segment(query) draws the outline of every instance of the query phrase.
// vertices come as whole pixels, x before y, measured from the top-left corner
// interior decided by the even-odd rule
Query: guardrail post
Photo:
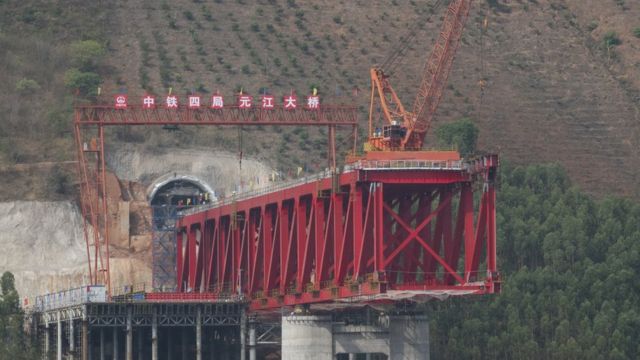
[[[126,352],[125,359],[128,360],[133,360],[132,352],[133,352],[133,342],[132,319],[132,310],[133,310],[131,306],[127,307],[126,331]]]
[[[152,360],[158,360],[158,343],[157,322],[157,309],[154,305],[153,311],[152,326]]]
[[[74,325],[74,319],[70,317],[69,322],[69,337],[68,341],[69,347],[69,357],[68,355],[69,360],[73,360],[74,359],[75,347],[75,341],[74,334],[75,336]]]
[[[198,304],[197,308],[196,329],[196,360],[202,360],[202,319],[201,308]]]
[[[59,310],[57,313],[57,345],[56,350],[57,356],[57,360],[62,360],[62,328],[61,315]]]

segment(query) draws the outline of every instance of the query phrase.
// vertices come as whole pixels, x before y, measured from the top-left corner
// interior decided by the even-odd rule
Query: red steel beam
[[[190,288],[178,287],[180,292],[212,293],[222,297],[240,293],[250,300],[254,310],[290,305],[332,301],[391,293],[396,290],[467,295],[492,293],[500,291],[495,251],[495,179],[497,157],[458,169],[350,169],[341,174],[294,185],[285,189],[226,202],[186,213],[178,221],[178,229],[190,239],[191,251],[183,251],[184,235],[178,235],[177,284],[188,284]],[[482,182],[482,196],[474,205],[474,182]]]
[[[205,107],[195,109],[182,105],[174,109],[159,107],[148,109],[140,105],[129,105],[123,109],[117,109],[110,105],[80,105],[75,108],[76,115],[75,120],[76,124],[93,125],[209,125],[326,125],[357,125],[357,108],[352,106],[322,105],[319,109],[311,110],[300,108],[293,110],[285,109],[281,104],[272,109],[253,108],[246,109],[235,106],[226,106],[222,109],[213,109]]]

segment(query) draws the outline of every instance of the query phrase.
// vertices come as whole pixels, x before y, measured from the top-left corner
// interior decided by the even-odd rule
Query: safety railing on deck
[[[399,169],[408,170],[462,170],[467,169],[463,160],[430,161],[428,160],[359,160],[354,163],[345,165],[341,173],[346,173],[358,170],[395,170]],[[328,170],[314,175],[307,176],[254,190],[242,192],[207,204],[193,206],[183,209],[178,213],[182,216],[189,215],[210,209],[232,204],[235,202],[252,198],[320,180],[330,178],[332,173]]]
[[[102,285],[89,285],[57,292],[36,297],[36,301],[34,305],[34,311],[45,311],[64,308],[91,302],[107,302],[106,288]]]

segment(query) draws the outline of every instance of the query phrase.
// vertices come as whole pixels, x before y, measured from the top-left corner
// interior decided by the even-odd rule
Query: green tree
[[[102,60],[105,53],[105,49],[103,45],[93,39],[73,42],[70,46],[70,52],[69,52],[73,65],[82,70],[87,71],[95,71]]]
[[[35,349],[32,345],[29,337],[24,331],[24,313],[20,307],[19,296],[15,288],[15,280],[13,274],[9,272],[4,272],[0,280],[1,293],[0,300],[0,359],[25,360],[33,360],[37,358]]]
[[[436,131],[436,136],[440,146],[455,146],[460,152],[462,156],[467,156],[475,152],[476,148],[478,135],[479,131],[475,124],[468,118],[463,118],[456,121],[439,126]]]
[[[64,80],[65,86],[72,90],[78,90],[81,95],[92,96],[96,96],[98,88],[102,82],[101,77],[97,73],[91,72],[87,72],[79,70],[74,68],[67,71],[65,74]]]

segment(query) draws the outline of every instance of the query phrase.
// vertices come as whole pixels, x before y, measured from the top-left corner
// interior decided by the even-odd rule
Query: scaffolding
[[[176,227],[178,206],[164,205],[160,206],[152,206],[153,218],[152,233],[152,254],[153,258],[152,271],[152,284],[154,291],[160,292],[175,291],[176,287]]]

